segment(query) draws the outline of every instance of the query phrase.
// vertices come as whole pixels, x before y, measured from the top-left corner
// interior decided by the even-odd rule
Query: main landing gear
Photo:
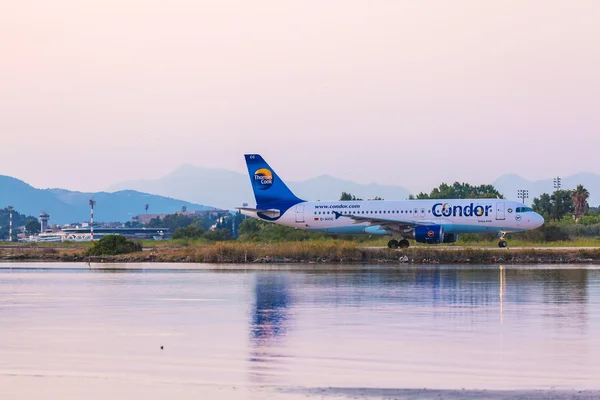
[[[505,239],[506,232],[500,232],[500,235],[498,245],[501,248],[506,248],[507,246],[507,242]]]
[[[404,248],[408,248],[410,245],[409,241],[407,239],[403,239],[399,241],[393,239],[388,242],[388,247],[391,249]]]

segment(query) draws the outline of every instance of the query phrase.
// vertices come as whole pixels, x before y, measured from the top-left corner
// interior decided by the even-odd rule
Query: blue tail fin
[[[304,201],[294,195],[282,180],[278,176],[275,172],[259,154],[246,154],[245,157],[250,178],[257,205],[282,204],[296,204]]]

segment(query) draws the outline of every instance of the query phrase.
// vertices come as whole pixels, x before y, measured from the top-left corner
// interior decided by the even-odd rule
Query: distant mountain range
[[[186,206],[189,211],[196,210],[203,210],[212,208],[186,201],[131,190],[119,191],[112,193],[101,192],[95,193],[87,193],[77,192],[60,189],[37,189],[20,180],[10,177],[0,175],[0,207],[11,205],[19,212],[23,214],[37,216],[43,211],[47,212],[51,218],[50,222],[59,224],[88,221],[90,216],[89,203],[90,198],[96,200],[95,219],[103,222],[129,221],[132,216],[144,213],[145,204],[149,204],[149,213],[169,213],[180,211],[182,206]]]
[[[539,197],[543,193],[550,193],[554,191],[554,185],[553,178],[535,181],[531,181],[514,174],[508,174],[502,176],[492,183],[507,198],[517,200],[517,190],[526,188],[529,192],[529,198],[524,202],[530,205],[535,197]],[[579,173],[561,179],[561,189],[566,190],[570,190],[575,189],[578,184],[582,184],[590,193],[590,197],[587,202],[592,206],[598,206],[600,203],[600,175],[591,173]]]
[[[122,182],[111,187],[106,190],[111,191],[130,189],[179,198],[198,203],[216,205],[217,207],[230,209],[241,205],[245,202],[249,204],[255,203],[248,175],[227,170],[203,168],[190,165],[183,165],[171,173],[160,179]],[[378,196],[387,199],[406,199],[409,194],[408,190],[398,186],[381,185],[376,183],[366,184],[361,184],[336,178],[326,175],[299,182],[289,181],[285,182],[297,196],[306,200],[338,200],[343,191],[349,192],[358,197],[366,199]]]
[[[160,179],[123,182],[110,187],[108,191],[131,189],[156,194],[184,199],[195,203],[208,204],[223,208],[232,208],[240,205],[244,202],[251,204],[255,203],[247,174],[221,169],[210,169],[188,165],[184,165]],[[349,192],[360,198],[373,198],[377,196],[387,199],[407,199],[410,193],[405,187],[376,184],[378,183],[362,184],[325,175],[299,182],[286,182],[292,191],[301,198],[308,200],[338,200],[342,191]],[[506,198],[517,200],[517,190],[524,188],[529,190],[529,198],[524,201],[528,204],[541,194],[554,191],[552,178],[538,181],[530,181],[512,173],[502,176],[492,183]],[[562,189],[573,189],[579,184],[583,184],[590,193],[590,205],[597,205],[600,201],[600,175],[589,173],[582,173],[563,178]]]
[[[132,216],[144,213],[145,204],[149,204],[149,213],[172,213],[180,210],[183,205],[189,210],[205,210],[213,207],[231,209],[244,203],[254,204],[254,198],[247,174],[221,169],[210,169],[188,165],[184,165],[160,179],[123,182],[110,187],[107,192],[85,193],[60,189],[37,189],[18,179],[0,175],[0,207],[12,205],[22,214],[38,216],[43,210],[51,215],[51,223],[69,223],[89,220],[89,199],[93,198],[97,203],[95,215],[98,222],[129,221]],[[407,199],[410,191],[400,186],[382,185],[376,183],[361,184],[324,175],[304,181],[286,183],[300,197],[307,200],[336,200],[344,190],[358,197],[366,199],[378,196],[387,199]],[[528,204],[542,193],[553,191],[553,179],[530,181],[512,173],[502,176],[492,183],[506,198],[517,200],[517,190],[524,188],[529,190]],[[573,189],[579,184],[583,184],[590,193],[589,204],[596,207],[600,202],[600,175],[589,173],[581,173],[562,179],[562,189]]]

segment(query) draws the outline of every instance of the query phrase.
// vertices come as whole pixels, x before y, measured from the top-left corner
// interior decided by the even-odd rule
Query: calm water
[[[359,271],[342,273],[271,271],[218,272],[201,270],[156,269],[165,266],[146,265],[144,270],[90,270],[84,265],[55,264],[0,264],[0,399],[35,398],[157,398],[290,399],[310,397],[345,397],[345,392],[319,388],[354,388],[505,389],[520,390],[541,389],[600,390],[600,269],[560,269],[533,267],[421,267],[397,269],[365,268]]]

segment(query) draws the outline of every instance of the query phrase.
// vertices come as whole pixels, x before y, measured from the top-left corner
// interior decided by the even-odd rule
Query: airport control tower
[[[41,226],[40,229],[40,233],[45,233],[48,227],[48,222],[50,218],[49,214],[45,213],[47,212],[42,212],[39,216],[39,221]]]

